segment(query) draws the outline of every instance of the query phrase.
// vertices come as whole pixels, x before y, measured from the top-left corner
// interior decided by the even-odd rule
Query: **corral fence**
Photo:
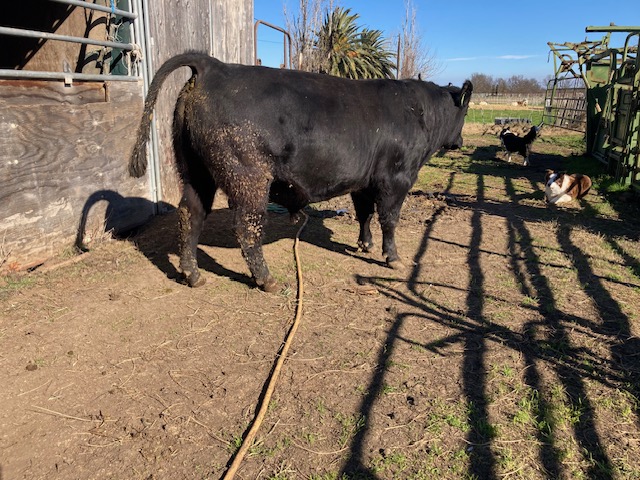
[[[587,123],[586,106],[586,87],[582,79],[570,77],[572,78],[555,78],[549,81],[545,97],[543,121],[545,125],[558,127],[580,132],[585,132]]]
[[[637,53],[640,48],[640,26],[611,26],[587,27],[585,31],[606,33],[600,40],[588,40],[578,43],[548,43],[554,57],[555,79],[550,82],[544,116],[564,128],[576,129],[585,125],[587,152],[605,165],[616,181],[640,189],[640,58]],[[619,46],[611,46],[612,33],[617,41]]]
[[[503,124],[516,122],[523,123],[539,124],[542,120],[545,98],[544,93],[537,93],[519,94],[512,93],[506,94],[474,93],[469,108],[466,121],[471,123],[494,124]]]

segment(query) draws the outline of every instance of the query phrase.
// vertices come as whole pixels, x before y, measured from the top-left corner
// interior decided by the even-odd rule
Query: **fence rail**
[[[20,68],[0,68],[0,78],[61,79],[68,83],[74,80],[99,81],[113,80],[118,81],[135,81],[139,79],[135,66],[136,62],[139,58],[139,46],[126,40],[136,38],[131,26],[138,18],[138,14],[128,10],[116,9],[112,1],[110,7],[81,0],[47,0],[51,3],[61,4],[101,13],[106,15],[112,20],[117,19],[105,33],[105,39],[91,38],[86,31],[84,36],[72,35],[65,35],[49,32],[24,28],[19,28],[0,25],[0,36],[10,36],[28,39],[37,39],[44,42],[51,41],[102,47],[104,56],[113,58],[115,52],[123,57],[118,61],[122,66],[116,75],[113,67],[105,72],[81,72],[40,70],[36,65],[35,70],[27,70]],[[121,34],[125,41],[117,39]]]

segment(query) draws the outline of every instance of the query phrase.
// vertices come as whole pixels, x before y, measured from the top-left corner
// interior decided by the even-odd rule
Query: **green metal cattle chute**
[[[548,84],[545,105],[544,124],[585,131],[586,135],[587,152],[604,164],[617,181],[640,189],[640,154],[639,141],[640,115],[640,65],[638,55],[640,40],[640,27],[607,26],[603,27],[587,27],[585,31],[606,33],[601,40],[559,44],[550,42],[549,46],[554,56],[555,77]],[[626,36],[621,47],[610,46],[612,34]]]

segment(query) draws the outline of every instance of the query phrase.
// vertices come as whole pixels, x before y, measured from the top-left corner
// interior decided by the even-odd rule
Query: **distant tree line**
[[[470,79],[473,84],[474,89],[474,93],[485,93],[497,95],[512,94],[540,93],[545,91],[545,87],[537,80],[533,78],[526,78],[521,75],[515,75],[506,79],[502,78],[497,78],[489,75],[478,73],[473,73]]]

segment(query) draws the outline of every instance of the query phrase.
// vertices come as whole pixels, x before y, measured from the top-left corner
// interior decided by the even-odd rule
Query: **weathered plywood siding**
[[[224,61],[249,64],[253,63],[253,0],[174,0],[170,2],[149,2],[150,35],[153,54],[152,62],[155,71],[168,59],[177,54],[192,50],[208,52]],[[174,205],[178,204],[181,194],[181,188],[176,173],[171,134],[171,128],[176,98],[190,74],[189,68],[184,68],[176,72],[165,82],[156,107],[155,117],[158,130],[159,158],[162,190],[161,197],[164,201]]]
[[[38,264],[62,250],[64,245],[72,246],[82,223],[88,238],[112,228],[118,230],[141,223],[153,213],[153,205],[148,200],[148,184],[130,179],[126,170],[128,156],[132,147],[142,104],[142,86],[137,83],[111,82],[105,83],[76,83],[70,88],[58,82],[0,80],[0,261],[11,268],[23,268]]]

